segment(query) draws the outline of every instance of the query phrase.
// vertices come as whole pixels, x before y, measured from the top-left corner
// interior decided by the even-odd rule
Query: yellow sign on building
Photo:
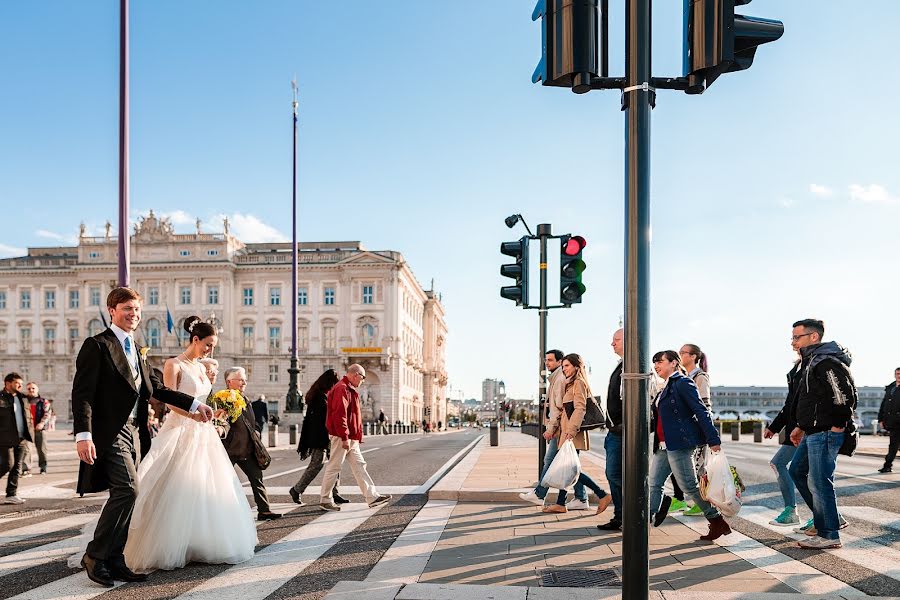
[[[347,354],[360,354],[379,353],[383,352],[381,347],[343,347],[340,352]]]

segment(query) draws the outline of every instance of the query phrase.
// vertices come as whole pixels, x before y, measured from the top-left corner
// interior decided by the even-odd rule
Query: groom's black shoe
[[[350,502],[349,500],[341,496],[336,492],[333,492],[333,502],[338,505],[345,504]]]
[[[90,580],[91,580],[103,586],[112,588],[114,586],[114,582],[105,562],[105,561],[94,559],[86,554],[82,558],[81,564],[84,568]]]
[[[259,512],[258,515],[258,521],[274,520],[282,517],[282,514],[275,513],[271,512]]]
[[[129,582],[142,582],[147,580],[147,574],[138,574],[129,569],[123,559],[118,560],[110,561],[108,564],[109,573],[114,580]]]

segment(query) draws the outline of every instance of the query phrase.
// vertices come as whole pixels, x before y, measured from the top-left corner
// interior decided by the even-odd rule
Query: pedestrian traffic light
[[[581,299],[586,290],[585,286],[582,282],[582,275],[587,266],[582,258],[582,252],[586,244],[586,240],[580,236],[565,235],[560,238],[561,246],[560,271],[560,300],[563,305],[568,307],[576,303],[581,303]]]
[[[598,51],[599,45],[598,22],[598,0],[538,0],[532,15],[532,20],[541,19],[542,33],[542,56],[532,77],[533,84],[540,81],[546,86],[568,87],[577,93],[585,93],[591,89],[591,80],[598,75]]]
[[[500,272],[502,276],[515,279],[515,285],[501,287],[500,293],[501,297],[515,301],[517,306],[523,305],[527,308],[528,296],[528,260],[529,240],[528,236],[523,236],[519,241],[502,242],[500,250],[503,255],[514,257],[516,261],[514,264],[501,264]]]
[[[750,4],[750,0],[685,0],[683,66],[684,74],[688,79],[688,93],[701,93],[715,81],[721,74],[746,69],[751,66],[758,46],[778,39],[784,34],[784,24],[780,21],[735,14],[735,6]]]

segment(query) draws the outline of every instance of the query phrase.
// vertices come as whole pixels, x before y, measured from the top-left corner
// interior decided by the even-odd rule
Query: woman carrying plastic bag
[[[663,495],[663,486],[670,473],[674,475],[686,498],[691,498],[709,522],[709,532],[699,539],[710,542],[732,532],[720,511],[700,494],[693,457],[697,447],[708,445],[715,453],[721,450],[721,442],[708,410],[701,400],[696,386],[692,380],[684,375],[679,354],[672,349],[654,354],[652,361],[657,375],[666,381],[666,385],[657,397],[653,407],[653,424],[657,444],[654,450],[650,471],[650,512],[655,515],[652,523],[658,527],[667,516],[671,498]]]
[[[574,486],[581,472],[580,459],[573,443],[570,439],[564,442],[541,481],[541,486],[549,488],[564,489]]]
[[[736,516],[742,507],[742,502],[739,488],[735,485],[735,475],[723,450],[713,451],[707,448],[705,460],[705,473],[701,487],[701,495],[717,508],[723,516]]]

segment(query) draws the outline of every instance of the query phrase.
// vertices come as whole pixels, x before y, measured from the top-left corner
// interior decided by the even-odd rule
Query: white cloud
[[[38,229],[35,233],[37,237],[43,238],[74,245],[77,244],[78,239],[76,234],[67,235],[43,229]]]
[[[834,195],[834,190],[826,186],[818,184],[812,183],[809,186],[809,191],[814,195],[821,197],[830,197]]]
[[[26,255],[26,250],[22,248],[18,248],[0,243],[0,257],[4,258],[13,257],[20,257]]]
[[[171,212],[160,213],[160,218],[168,218],[174,226],[183,225],[194,225],[196,221],[196,217],[189,214],[184,211],[179,209]]]
[[[255,216],[248,214],[235,213],[229,216],[231,233],[240,240],[247,243],[282,242],[289,241],[288,237],[275,228],[265,223]]]
[[[877,184],[871,184],[866,186],[857,184],[851,184],[849,188],[851,199],[858,202],[869,204],[895,205],[900,204],[900,197],[891,195],[885,187]]]

